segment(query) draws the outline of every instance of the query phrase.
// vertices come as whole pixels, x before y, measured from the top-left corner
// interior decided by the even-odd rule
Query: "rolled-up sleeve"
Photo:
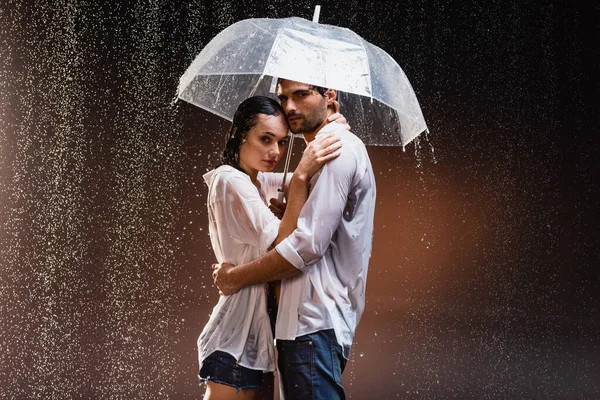
[[[216,202],[212,205],[216,223],[225,228],[231,237],[243,243],[259,248],[261,253],[265,253],[273,243],[278,233],[280,221],[268,208],[260,196],[256,187],[250,182],[242,177],[227,175],[217,177],[216,188],[218,195],[214,197]]]
[[[311,180],[312,188],[308,198],[299,216],[296,230],[276,247],[277,252],[295,267],[304,272],[324,255],[331,242],[332,237],[338,228],[345,209],[357,166],[355,158],[350,148],[346,148],[338,158],[324,165],[319,174]]]

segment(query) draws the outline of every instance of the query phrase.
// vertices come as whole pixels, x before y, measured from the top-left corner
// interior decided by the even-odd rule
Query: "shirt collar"
[[[316,136],[317,136],[321,134],[329,133],[337,131],[341,129],[345,129],[344,125],[340,124],[336,122],[330,122],[324,126],[317,134]]]
[[[233,172],[245,178],[250,182],[250,177],[243,172],[231,166],[227,165],[222,165],[215,169],[211,170],[207,172],[202,176],[207,186],[209,186],[214,178],[217,170]],[[262,172],[259,171],[257,178],[260,182],[262,179]]]

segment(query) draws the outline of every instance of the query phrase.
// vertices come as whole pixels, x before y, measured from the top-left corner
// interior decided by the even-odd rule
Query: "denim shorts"
[[[238,365],[235,358],[226,352],[216,351],[203,360],[199,373],[198,373],[201,383],[205,383],[209,381],[234,387],[239,391],[243,389],[254,389],[259,388],[262,382],[264,373],[260,370],[255,370]],[[270,372],[266,374],[273,375]]]

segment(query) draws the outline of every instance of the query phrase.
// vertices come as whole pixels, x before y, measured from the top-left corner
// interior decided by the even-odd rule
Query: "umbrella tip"
[[[313,16],[313,22],[317,23],[319,22],[320,10],[321,5],[317,5],[316,4],[315,9]]]

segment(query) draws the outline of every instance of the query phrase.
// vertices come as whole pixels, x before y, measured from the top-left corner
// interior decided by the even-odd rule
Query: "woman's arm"
[[[278,234],[272,246],[273,248],[293,232],[296,228],[298,217],[308,197],[310,179],[325,163],[338,157],[340,154],[341,143],[339,138],[333,134],[326,134],[319,136],[308,144],[299,163],[291,179],[287,204],[283,218],[279,227]]]

